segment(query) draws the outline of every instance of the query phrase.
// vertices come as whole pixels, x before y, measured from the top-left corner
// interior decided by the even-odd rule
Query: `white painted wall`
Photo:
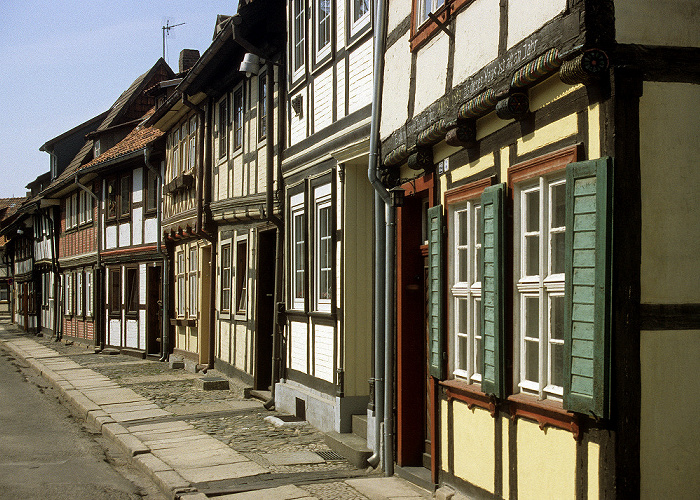
[[[291,321],[289,325],[290,327],[290,368],[306,373],[307,369],[307,359],[308,339],[307,324],[305,323]]]
[[[334,366],[333,361],[334,327],[322,325],[314,325],[314,375],[319,378],[333,383]]]
[[[349,112],[351,113],[366,106],[371,103],[372,89],[373,47],[373,39],[369,38],[363,45],[357,47],[349,56]]]
[[[306,138],[306,123],[308,112],[308,93],[306,87],[303,87],[300,91],[289,96],[291,102],[292,99],[298,95],[301,95],[302,101],[302,112],[297,116],[292,109],[290,124],[291,131],[290,138],[290,144],[293,145],[301,141]]]
[[[406,17],[411,15],[412,5],[412,0],[391,0],[388,15],[387,33],[391,33]]]
[[[459,84],[498,56],[498,48],[500,25],[500,13],[499,0],[476,0],[456,17],[453,87]],[[473,35],[478,32],[478,36]]]
[[[143,207],[139,207],[132,210],[132,245],[141,245],[143,242]]]
[[[333,89],[333,72],[331,67],[316,77],[313,82],[313,94],[314,100],[312,109],[314,114],[314,131],[318,132],[332,123]]]
[[[144,239],[143,243],[157,243],[158,223],[157,219],[153,218],[147,218],[144,222]]]
[[[509,49],[525,38],[540,28],[550,20],[562,12],[566,7],[567,0],[508,0],[508,27],[507,44]]]
[[[414,116],[417,115],[445,93],[448,61],[449,39],[447,35],[441,32],[436,35],[418,52],[416,62],[416,86],[414,112]]]
[[[120,247],[131,246],[130,236],[131,230],[130,223],[126,222],[128,223],[123,223],[118,225],[118,246]]]
[[[408,117],[408,106],[410,78],[406,77],[411,72],[411,54],[408,49],[409,39],[409,32],[386,51],[385,59],[384,85],[382,99],[382,114],[380,126],[380,134],[382,138],[388,137],[392,132],[405,123]]]

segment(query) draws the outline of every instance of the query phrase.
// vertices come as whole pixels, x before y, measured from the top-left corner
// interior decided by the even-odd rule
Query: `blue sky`
[[[179,52],[184,48],[198,49],[202,54],[211,42],[217,14],[235,14],[238,0],[110,0],[94,0],[90,2],[42,0],[5,1],[0,18],[0,179],[0,198],[25,195],[27,184],[49,169],[49,155],[38,150],[46,141],[107,110],[125,89],[141,74],[148,70],[162,55],[162,27],[167,21],[171,24],[186,23],[171,30],[167,42],[166,62],[177,72]]]

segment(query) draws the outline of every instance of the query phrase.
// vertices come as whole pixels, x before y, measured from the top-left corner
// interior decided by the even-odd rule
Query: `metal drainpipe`
[[[157,196],[157,253],[162,259],[163,264],[162,271],[162,313],[161,354],[160,361],[168,361],[169,352],[169,319],[168,315],[169,305],[169,263],[168,254],[162,252],[162,228],[161,224],[162,218],[162,188],[163,182],[161,170],[153,166],[150,161],[151,151],[151,146],[147,145],[144,149],[144,162],[147,168],[155,174],[158,180],[156,196]]]
[[[393,234],[395,209],[390,206],[390,195],[377,176],[379,148],[379,130],[383,81],[385,39],[386,35],[386,0],[376,0],[375,9],[376,15],[374,44],[373,85],[369,155],[368,178],[375,190],[375,276],[384,276],[384,280],[375,279],[375,332],[374,336],[375,348],[375,415],[374,454],[367,460],[371,466],[376,467],[382,458],[382,419],[385,434],[383,459],[385,474],[389,476],[393,475],[393,304],[394,246]],[[382,205],[386,206],[386,232],[381,231],[385,219]],[[380,379],[384,369],[384,381]]]
[[[95,346],[95,350],[102,351],[105,347],[105,338],[102,320],[102,297],[101,268],[101,246],[102,238],[101,211],[100,198],[86,186],[79,182],[78,177],[78,173],[75,173],[75,184],[81,189],[90,195],[96,203],[98,209],[96,239],[96,250],[95,271],[96,277],[94,287],[96,291],[97,299],[94,306],[95,312],[95,332],[94,336]]]
[[[266,93],[265,97],[266,115],[266,203],[265,207],[266,218],[275,225],[277,230],[276,246],[277,258],[281,251],[283,224],[281,219],[274,214],[274,170],[275,166],[273,133],[274,127],[274,64],[270,61],[266,61]],[[267,409],[273,409],[275,402],[275,384],[280,371],[276,368],[279,355],[279,327],[277,319],[278,310],[275,306],[275,314],[273,333],[271,396],[264,404]],[[274,301],[276,305],[278,298],[278,280],[281,280],[281,272],[278,268],[280,261],[278,257],[275,272],[275,296]],[[278,124],[278,153],[281,149],[279,123]],[[277,183],[282,182],[280,176]]]
[[[53,312],[54,320],[54,340],[60,341],[58,315],[59,306],[56,305],[59,303],[58,296],[59,287],[58,286],[58,279],[59,273],[57,259],[57,244],[55,236],[56,234],[55,228],[56,220],[51,215],[51,207],[47,207],[45,211],[44,216],[49,220],[51,248],[52,272],[54,276],[53,288],[54,302],[54,308]]]

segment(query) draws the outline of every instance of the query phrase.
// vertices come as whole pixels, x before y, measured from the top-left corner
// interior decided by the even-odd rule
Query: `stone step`
[[[366,438],[362,438],[352,433],[339,433],[332,431],[325,434],[324,439],[325,443],[334,451],[348,460],[353,465],[358,468],[363,469],[367,467],[367,459],[372,455],[372,451],[366,447]]]
[[[367,414],[361,414],[359,415],[352,415],[352,433],[357,435],[365,439],[366,442],[367,436]]]
[[[395,471],[396,475],[431,492],[435,492],[435,485],[432,480],[431,475],[431,471],[428,469],[423,467],[401,466],[396,466]]]
[[[214,376],[207,376],[196,379],[194,386],[202,390],[229,390],[229,381],[227,378]]]

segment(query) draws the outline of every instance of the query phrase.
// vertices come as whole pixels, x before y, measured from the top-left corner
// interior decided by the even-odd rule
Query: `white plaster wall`
[[[139,245],[143,243],[143,210],[142,206],[137,208],[133,209],[132,214],[132,240],[134,245]]]
[[[498,0],[476,0],[457,16],[455,34],[455,49],[453,83],[453,87],[464,81],[470,76],[497,57],[500,26],[500,9]],[[473,36],[476,32],[479,36]]]
[[[333,361],[334,329],[332,326],[318,325],[314,325],[314,375],[319,378],[333,383],[333,376],[334,368]]]
[[[700,2],[696,0],[615,0],[616,37],[618,42],[655,45],[700,47]]]
[[[385,66],[382,101],[382,113],[380,127],[380,134],[382,138],[388,137],[392,132],[405,123],[408,117],[408,105],[410,78],[406,77],[410,75],[411,65],[411,54],[408,49],[409,39],[409,32],[388,49],[385,55]]]
[[[119,224],[119,232],[118,243],[119,247],[131,246],[130,235],[131,230],[130,223]]]
[[[416,63],[416,88],[415,97],[414,116],[417,115],[445,93],[446,79],[446,74],[448,62],[449,39],[446,34],[440,32],[418,52]],[[408,80],[406,73],[402,76]]]
[[[336,64],[336,87],[335,91],[337,104],[336,105],[336,114],[338,119],[345,116],[345,112],[346,94],[345,90],[346,78],[346,66],[344,60],[342,60]]]
[[[331,67],[326,70],[315,78],[313,83],[314,89],[313,93],[314,99],[313,107],[314,117],[314,131],[318,132],[332,123],[332,112],[333,100],[332,96],[333,88],[333,72]]]
[[[507,42],[508,48],[510,48],[540,28],[550,20],[562,12],[566,7],[567,0],[508,0],[508,29]]]
[[[118,319],[109,319],[109,337],[108,344],[114,346],[121,346],[121,321]]]
[[[406,17],[411,15],[412,5],[412,0],[392,0],[389,7],[387,29],[387,33],[391,33]]]
[[[362,108],[371,103],[372,91],[373,48],[373,39],[370,38],[360,46],[356,47],[349,55],[349,112],[351,113]]]
[[[104,229],[105,239],[105,249],[112,249],[116,248],[117,244],[117,226],[109,226]]]
[[[132,179],[132,203],[139,203],[143,201],[143,181],[144,169],[141,167],[133,170]]]
[[[139,328],[139,348],[146,350],[146,310],[139,310],[139,320],[138,324]]]
[[[230,346],[231,338],[230,340],[231,332],[230,323],[221,321],[219,324],[220,332],[220,349],[219,358],[226,362],[230,364],[231,363]]]
[[[308,107],[308,95],[305,87],[300,90],[300,91],[289,96],[290,101],[298,95],[302,95],[302,110],[300,115],[298,116],[292,111],[291,115],[290,126],[291,131],[290,136],[290,144],[293,145],[301,141],[306,138],[306,123]]]
[[[344,46],[346,37],[345,35],[346,31],[345,20],[345,13],[346,1],[335,1],[336,15],[336,50]]]
[[[138,348],[138,336],[139,332],[138,327],[138,320],[128,319],[126,321],[126,347],[133,348]]]
[[[700,275],[700,206],[697,202],[697,196],[700,191],[700,171],[697,167],[697,159],[700,155],[700,122],[697,115],[700,110],[700,85],[677,83],[645,82],[640,103],[640,142],[642,221],[641,303],[700,303],[700,291],[697,280]]]
[[[290,368],[306,373],[307,371],[307,346],[308,342],[307,327],[307,323],[293,322],[290,322]]]
[[[246,370],[246,361],[247,361],[249,352],[247,340],[247,329],[244,325],[236,324],[234,328],[235,354],[235,366],[240,369]]]
[[[158,223],[156,218],[147,218],[144,222],[144,239],[143,243],[157,243]]]

